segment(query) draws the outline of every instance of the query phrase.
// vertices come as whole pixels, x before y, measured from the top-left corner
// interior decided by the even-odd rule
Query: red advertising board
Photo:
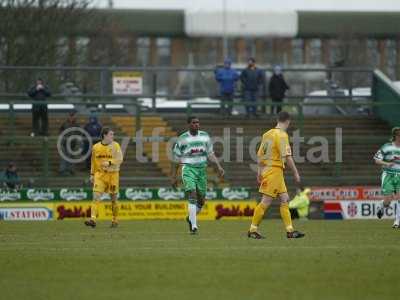
[[[311,200],[315,201],[336,200],[345,200],[349,201],[366,200],[380,200],[382,196],[380,191],[380,187],[374,186],[342,186],[338,187],[311,187]]]

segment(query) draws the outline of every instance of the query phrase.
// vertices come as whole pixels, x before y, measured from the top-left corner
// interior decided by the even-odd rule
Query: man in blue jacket
[[[248,61],[248,67],[242,71],[240,77],[242,84],[244,100],[246,102],[257,102],[258,98],[260,87],[264,86],[265,80],[264,72],[256,67],[254,58],[250,58]],[[251,114],[256,117],[258,117],[257,112],[257,105],[246,104],[246,113],[249,118]]]
[[[239,79],[239,75],[236,71],[231,68],[231,59],[225,59],[223,68],[217,68],[215,71],[215,79],[219,84],[221,101],[225,102],[229,102],[231,103],[225,103],[221,104],[221,109],[223,114],[231,115],[232,109],[232,104],[234,96],[235,84],[238,79]]]

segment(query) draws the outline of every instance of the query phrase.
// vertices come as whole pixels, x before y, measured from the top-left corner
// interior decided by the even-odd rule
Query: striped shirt
[[[389,167],[383,167],[383,171],[391,173],[400,173],[400,147],[398,147],[393,143],[386,143],[380,148],[376,154],[375,153],[374,159],[381,160],[385,162],[393,162],[394,164],[393,166]]]
[[[198,131],[198,134],[194,136],[189,133],[191,132],[187,131],[178,137],[178,139],[173,148],[173,153],[176,160],[183,164],[190,165],[194,167],[206,167],[207,163],[208,156],[213,153],[213,148],[211,140],[207,132],[203,131]]]

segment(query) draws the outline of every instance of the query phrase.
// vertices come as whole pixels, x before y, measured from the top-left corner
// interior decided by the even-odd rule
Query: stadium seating
[[[306,143],[312,136],[324,136],[330,138],[329,153],[330,163],[299,163],[298,166],[306,184],[312,185],[369,184],[378,184],[379,168],[373,164],[372,157],[378,146],[387,139],[390,129],[388,125],[382,121],[368,117],[308,117],[304,119],[303,133]],[[249,152],[249,144],[252,138],[260,136],[265,130],[274,126],[273,118],[266,116],[259,119],[247,119],[237,116],[225,120],[214,114],[200,114],[201,127],[210,133],[213,137],[222,136],[224,128],[229,128],[231,133],[230,150],[231,162],[223,162],[226,172],[226,181],[219,181],[213,168],[209,168],[210,173],[209,178],[211,184],[222,186],[226,185],[256,187],[255,174],[249,167],[254,163],[251,159]],[[15,134],[18,138],[11,144],[11,129],[7,117],[0,118],[0,128],[1,136],[0,143],[1,165],[3,169],[9,161],[16,161],[20,175],[25,181],[32,177],[36,177],[35,186],[43,184],[43,152],[46,146],[42,138],[31,138],[31,115],[22,113],[17,115],[15,122],[16,127]],[[151,162],[141,163],[136,160],[136,147],[131,141],[125,155],[125,162],[122,167],[122,185],[161,186],[169,184],[170,165],[167,155],[167,141],[162,141],[160,145],[159,161],[155,163]],[[185,114],[142,115],[141,122],[144,136],[150,136],[154,128],[159,127],[166,129],[159,134],[168,138],[175,136],[187,127]],[[81,178],[87,178],[88,173],[84,168],[84,163],[76,166],[76,176],[58,177],[59,160],[55,138],[48,141],[49,153],[48,173],[50,178],[45,184],[49,186],[82,186],[88,183]],[[114,128],[118,137],[127,136],[133,137],[136,122],[135,118],[125,115],[115,114],[111,116],[104,115],[100,116],[100,123]],[[343,160],[345,164],[336,164],[334,160],[334,140],[335,128],[343,128]],[[50,115],[49,122],[49,131],[51,136],[57,136],[59,128],[66,117],[65,114],[58,113]],[[236,162],[236,127],[243,127],[244,151],[243,162]],[[152,157],[151,142],[145,142],[143,150],[144,156],[148,158]],[[303,142],[299,152],[303,154],[311,147]],[[215,150],[219,156],[222,152],[222,143],[216,143]],[[79,117],[78,122],[82,127],[87,121],[87,117]],[[294,120],[292,129],[296,129],[300,124]]]
[[[0,125],[0,130],[2,133],[0,141],[0,153],[1,155],[0,164],[3,169],[9,161],[13,161],[17,164],[19,176],[23,179],[24,185],[28,184],[29,178],[36,178],[33,184],[37,186],[45,185],[51,187],[56,187],[67,186],[71,187],[78,186],[87,186],[88,173],[83,162],[75,166],[76,176],[68,176],[62,177],[58,175],[60,159],[58,152],[57,153],[56,139],[50,138],[48,142],[49,150],[49,155],[48,159],[49,165],[49,180],[45,181],[43,177],[43,159],[44,143],[43,138],[31,138],[31,116],[27,114],[18,114],[15,121],[16,129],[15,133],[18,138],[12,143],[7,119],[1,118]],[[121,185],[125,186],[129,185],[154,186],[165,185],[169,183],[168,178],[164,178],[159,168],[153,163],[149,162],[145,163],[141,163],[136,160],[136,148],[131,141],[125,155],[125,162],[122,166],[122,173],[125,178],[121,178]],[[66,114],[54,114],[49,117],[49,136],[57,136],[61,125],[65,120]],[[121,129],[107,116],[102,116],[98,119],[103,126],[110,126],[115,129],[116,135],[120,137],[125,135]],[[79,125],[83,126],[87,121],[87,117],[78,117],[77,120]]]

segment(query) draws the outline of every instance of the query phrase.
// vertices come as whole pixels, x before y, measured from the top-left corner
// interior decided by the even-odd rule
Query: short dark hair
[[[277,117],[277,121],[282,123],[287,121],[291,119],[291,117],[289,113],[285,111],[281,111],[281,113],[280,111]]]
[[[111,131],[113,130],[109,127],[103,127],[101,131],[101,135],[100,133],[101,139],[103,139],[105,135],[106,135]]]
[[[189,116],[187,119],[187,124],[190,124],[191,123],[193,119],[198,119],[198,117],[194,116]]]
[[[256,61],[254,57],[253,57],[251,57],[247,60],[252,62],[255,63]]]

